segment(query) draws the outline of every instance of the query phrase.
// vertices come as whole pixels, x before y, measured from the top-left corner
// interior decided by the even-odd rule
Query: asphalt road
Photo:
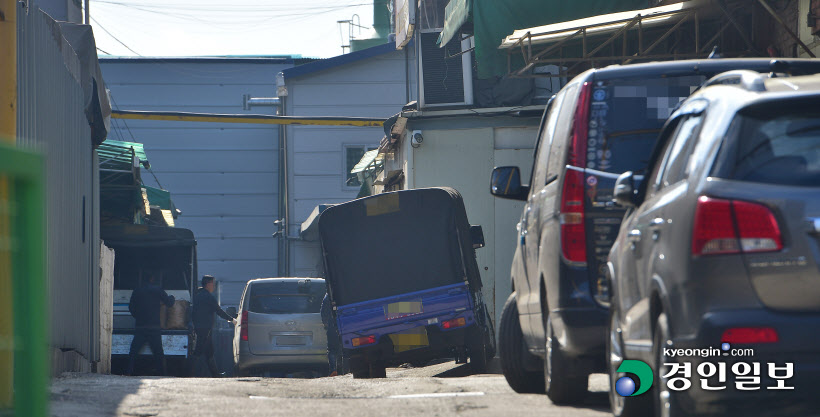
[[[593,375],[590,379],[590,391],[582,407],[560,407],[553,405],[544,395],[518,394],[511,390],[502,376],[495,374],[470,375],[468,366],[445,363],[420,368],[388,369],[387,379],[355,380],[349,375],[311,379],[281,378],[234,378],[216,379],[194,378],[130,377],[104,375],[68,373],[54,380],[51,389],[51,415],[60,417],[133,416],[249,416],[392,416],[543,416],[580,417],[608,415],[607,384],[605,375]]]

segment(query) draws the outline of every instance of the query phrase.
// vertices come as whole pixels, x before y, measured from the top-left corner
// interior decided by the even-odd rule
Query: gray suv
[[[665,122],[679,104],[711,77],[730,70],[745,69],[764,73],[782,67],[793,73],[820,73],[820,60],[772,61],[768,59],[710,59],[613,66],[588,71],[572,79],[549,103],[543,116],[529,185],[522,184],[519,167],[498,167],[493,172],[490,191],[494,196],[527,201],[520,219],[511,273],[512,293],[504,307],[499,326],[499,351],[503,373],[511,387],[518,392],[545,392],[555,403],[577,403],[585,398],[589,373],[606,371],[605,351],[608,320],[607,257],[620,228],[626,209],[611,202],[615,181],[622,172],[644,170],[651,159],[652,149]]]
[[[807,406],[818,412],[816,383],[820,372],[820,76],[763,75],[748,71],[736,71],[718,75],[682,104],[664,127],[644,177],[628,171],[618,178],[614,200],[629,210],[608,259],[611,299],[608,347],[611,404],[615,416],[642,415],[671,416],[694,414],[745,415],[761,414],[806,415]],[[644,361],[654,371],[654,385],[646,394],[627,396],[635,387],[618,386],[625,374],[617,371],[624,359]]]
[[[243,375],[268,372],[297,372],[310,371],[326,374],[328,369],[326,332],[321,317],[321,304],[326,291],[325,280],[318,278],[265,278],[251,280],[246,285],[240,304],[239,318],[234,332],[233,349],[236,375]]]

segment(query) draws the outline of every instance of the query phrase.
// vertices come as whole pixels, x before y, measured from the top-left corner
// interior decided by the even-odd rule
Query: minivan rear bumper
[[[279,370],[290,370],[317,369],[326,370],[328,366],[328,360],[326,351],[319,354],[285,354],[263,355],[255,355],[245,352],[239,353],[239,360],[235,365],[237,369],[243,370],[254,369]]]
[[[689,337],[673,337],[672,349],[701,349],[714,348],[715,356],[704,350],[704,356],[666,358],[665,363],[691,363],[692,371],[691,388],[682,392],[681,401],[683,407],[692,412],[723,414],[743,411],[743,415],[755,415],[756,412],[769,415],[773,409],[782,410],[784,414],[793,411],[800,415],[810,410],[820,413],[820,399],[817,395],[816,383],[820,377],[820,313],[786,313],[760,309],[712,311],[703,316],[697,334]],[[727,353],[721,349],[721,336],[725,330],[733,327],[773,327],[778,333],[778,342],[765,344],[733,345]],[[753,391],[740,391],[736,389],[732,365],[739,362],[760,364],[760,389]],[[710,382],[710,385],[726,385],[726,390],[712,391],[702,389],[697,367],[703,362],[726,363],[726,382],[719,384]],[[769,362],[781,368],[787,363],[793,363],[793,377],[786,380],[785,385],[795,390],[771,390],[766,388],[777,384],[768,375]],[[739,351],[739,349],[753,349],[753,354]]]

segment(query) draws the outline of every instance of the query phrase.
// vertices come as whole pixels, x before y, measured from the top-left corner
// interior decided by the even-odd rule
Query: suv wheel
[[[545,390],[547,395],[553,403],[561,405],[568,404],[576,404],[582,401],[587,392],[589,375],[575,359],[567,357],[563,352],[554,334],[551,320],[547,314],[545,330],[546,338],[546,349],[544,363],[544,372]]]
[[[503,308],[499,326],[499,353],[502,372],[511,388],[518,393],[544,393],[544,378],[542,370],[528,371],[525,365],[529,360],[536,363],[536,369],[541,368],[540,359],[529,352],[523,338],[516,301],[516,294],[514,291],[508,298]]]
[[[664,373],[661,369],[664,362],[663,348],[670,342],[671,335],[668,323],[668,318],[665,313],[661,313],[658,317],[656,322],[653,342],[655,365],[655,379],[656,383],[655,387],[652,391],[655,395],[655,417],[676,417],[685,415],[676,400],[675,393],[669,390],[667,384],[668,378],[663,378]]]
[[[622,336],[617,319],[617,312],[614,307],[610,309],[610,322],[607,343],[607,351],[606,356],[607,360],[608,374],[610,386],[609,391],[609,398],[612,412],[615,417],[648,417],[651,413],[652,400],[651,391],[635,397],[623,397],[615,391],[615,384],[617,381],[617,370],[624,358],[624,346]]]

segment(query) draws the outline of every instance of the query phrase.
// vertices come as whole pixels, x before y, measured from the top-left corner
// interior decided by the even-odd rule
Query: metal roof
[[[641,24],[645,27],[674,23],[681,18],[681,13],[708,6],[708,2],[701,0],[692,0],[665,6],[614,13],[542,26],[516,30],[503,41],[498,49],[511,49],[524,38],[531,37],[527,40],[527,44],[538,45],[561,41],[572,36],[580,30],[585,30],[587,36],[609,34],[614,33],[628,25],[637,17],[641,16]]]
[[[282,72],[286,80],[295,78],[321,71],[352,63],[382,55],[396,51],[396,47],[395,42],[390,42],[381,45],[350,53],[301,65],[283,70]]]

